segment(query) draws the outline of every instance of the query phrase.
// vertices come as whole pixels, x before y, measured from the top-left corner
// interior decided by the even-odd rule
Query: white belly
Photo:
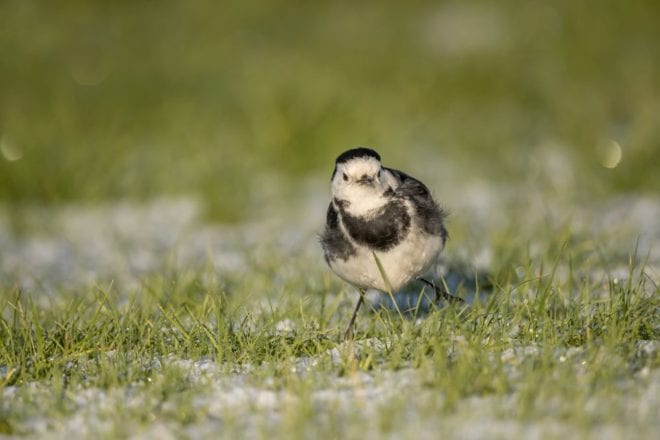
[[[430,236],[414,228],[404,241],[395,247],[385,252],[372,251],[362,246],[356,246],[357,255],[350,257],[347,262],[340,259],[335,260],[330,264],[331,268],[338,276],[360,288],[373,288],[383,291],[387,291],[388,287],[377,265],[372,252],[377,256],[393,291],[397,291],[412,280],[426,273],[438,257],[443,248],[442,239],[438,236]]]

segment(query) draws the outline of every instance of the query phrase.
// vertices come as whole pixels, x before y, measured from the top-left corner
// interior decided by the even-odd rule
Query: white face
[[[332,195],[340,200],[356,201],[367,198],[379,198],[389,187],[386,171],[382,169],[380,162],[376,158],[370,157],[359,157],[338,165],[335,175],[332,181]]]

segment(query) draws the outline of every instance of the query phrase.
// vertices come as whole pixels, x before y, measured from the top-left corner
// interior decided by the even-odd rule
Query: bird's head
[[[334,170],[331,178],[332,190],[333,196],[343,200],[350,200],[357,197],[374,196],[380,196],[388,187],[387,183],[384,178],[384,171],[381,165],[380,156],[377,152],[371,149],[363,147],[359,147],[345,151],[337,157]]]

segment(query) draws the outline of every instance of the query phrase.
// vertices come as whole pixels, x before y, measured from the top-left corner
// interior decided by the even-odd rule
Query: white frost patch
[[[296,328],[295,323],[291,320],[289,318],[279,321],[275,325],[275,332],[280,335],[292,335]]]
[[[150,393],[150,385],[138,384],[124,388],[79,388],[67,390],[65,397],[76,408],[72,413],[55,417],[35,414],[17,422],[19,431],[40,438],[112,436],[122,432],[138,438],[164,438],[223,436],[252,436],[266,431],[277,437],[286,433],[286,420],[301,407],[310,407],[314,410],[299,422],[314,427],[330,416],[344,424],[342,432],[352,432],[364,438],[378,438],[385,434],[393,438],[436,438],[440,435],[468,439],[491,438],[538,438],[579,435],[581,429],[554,415],[556,410],[552,402],[548,403],[548,415],[531,423],[515,416],[517,409],[516,395],[469,397],[461,400],[453,412],[442,412],[443,397],[437,390],[424,386],[423,372],[410,368],[395,370],[348,371],[344,376],[325,375],[320,381],[312,375],[306,393],[298,394],[295,388],[281,388],[256,380],[255,372],[228,372],[210,360],[195,361],[170,359],[166,363],[178,366],[188,377],[196,391],[189,405],[199,416],[193,423],[185,424],[167,415],[180,412],[177,392],[163,398],[157,393]],[[636,426],[642,436],[658,434],[657,425],[650,423],[660,409],[660,372],[653,370],[637,393],[627,393],[612,401],[588,400],[586,410],[595,417],[608,414],[614,404],[625,409],[625,419],[631,423],[610,422],[599,425],[593,434],[600,438],[620,438]],[[18,388],[9,386],[2,390],[1,407],[22,407],[40,399],[52,399],[52,390],[35,382]],[[518,353],[505,352],[501,355],[508,362],[518,356],[537,356],[537,347],[521,347]],[[152,383],[160,383],[164,378],[155,373]],[[640,342],[640,351],[648,350],[647,342]],[[144,414],[145,421],[131,414]],[[579,355],[575,353],[563,352],[562,356]]]
[[[54,295],[64,285],[69,291],[72,287],[111,283],[131,287],[138,286],[140,279],[146,276],[174,270],[210,270],[215,276],[225,274],[243,274],[265,254],[261,250],[276,249],[280,252],[293,252],[298,255],[315,252],[318,256],[320,269],[322,262],[321,251],[314,237],[317,222],[308,221],[302,228],[300,224],[288,228],[283,226],[284,220],[247,223],[242,225],[214,225],[201,223],[199,204],[191,198],[159,199],[144,204],[121,202],[95,206],[79,206],[71,205],[53,209],[33,208],[27,217],[26,231],[15,235],[0,205],[0,278],[10,284],[16,284],[27,292],[38,291]]]

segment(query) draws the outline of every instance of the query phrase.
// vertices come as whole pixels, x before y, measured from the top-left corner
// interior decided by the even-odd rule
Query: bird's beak
[[[356,182],[362,185],[372,185],[374,182],[374,177],[364,176],[358,180]]]

